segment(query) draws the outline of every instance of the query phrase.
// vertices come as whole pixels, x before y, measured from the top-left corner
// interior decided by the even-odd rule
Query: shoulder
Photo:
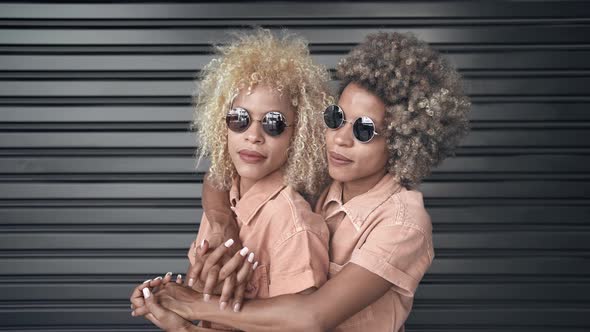
[[[402,189],[402,190],[388,198],[373,214],[371,222],[374,226],[370,231],[379,233],[377,237],[382,238],[395,244],[397,240],[406,239],[413,239],[411,246],[419,244],[425,248],[431,261],[434,256],[434,250],[432,240],[432,226],[431,219],[425,208],[422,193],[415,190]]]
[[[426,233],[430,234],[432,231],[432,225],[430,216],[425,207],[422,193],[416,190],[404,190],[399,193],[399,199],[405,211],[405,215],[403,217],[404,222],[422,229]]]
[[[421,232],[425,237],[430,238],[432,231],[432,226],[431,219],[425,208],[422,193],[416,190],[408,190],[402,187],[402,190],[392,195],[380,206],[373,212],[369,218],[373,219],[377,222],[384,225],[395,225],[412,228]]]
[[[285,186],[271,201],[267,202],[278,222],[282,223],[286,232],[292,233],[304,231],[311,231],[317,233],[323,233],[328,230],[323,217],[319,214],[315,213],[312,209],[309,203],[305,200],[303,196],[296,191],[290,186]]]

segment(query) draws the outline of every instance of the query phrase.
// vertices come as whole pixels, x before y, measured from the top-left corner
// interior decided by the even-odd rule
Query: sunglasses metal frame
[[[255,119],[251,116],[249,111],[242,107],[235,107],[229,110],[224,119],[226,120],[226,124],[229,130],[238,133],[242,133],[246,131],[251,125],[253,121],[260,122],[262,125],[263,130],[269,137],[278,137],[284,132],[286,128],[293,126],[289,125],[286,119],[286,116],[280,112],[274,111],[266,112],[263,116],[261,120]],[[246,127],[242,131],[238,131],[231,128],[228,123],[227,120],[230,115],[229,113],[234,110],[241,110],[245,111],[248,117],[248,123]],[[277,135],[273,135],[266,130],[264,120],[270,113],[275,113],[279,114],[284,120],[285,125],[283,130],[279,133]]]
[[[376,128],[375,121],[369,117],[365,116],[358,117],[354,121],[346,120],[345,116],[344,111],[339,105],[329,105],[324,111],[324,115],[328,108],[332,107],[334,106],[338,108],[342,114],[342,121],[338,127],[334,128],[332,128],[326,123],[325,116],[324,117],[324,122],[326,126],[327,127],[332,130],[337,130],[343,127],[345,122],[346,123],[350,123],[353,127],[353,137],[359,142],[363,144],[366,144],[371,142],[375,136],[379,136],[380,135],[376,130]],[[360,140],[354,133],[354,126],[356,122],[363,119],[364,118],[369,119],[371,122],[373,126],[373,134],[370,138],[369,140],[365,141]]]

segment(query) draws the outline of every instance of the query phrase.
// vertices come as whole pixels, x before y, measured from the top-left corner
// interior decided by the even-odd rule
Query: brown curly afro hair
[[[385,134],[389,156],[387,167],[389,172],[407,187],[412,187],[420,183],[422,179],[430,174],[432,168],[438,165],[448,156],[452,155],[459,142],[469,131],[468,113],[470,109],[470,101],[463,93],[460,74],[441,55],[427,44],[410,34],[378,32],[367,36],[366,40],[352,50],[347,57],[341,60],[337,68],[337,75],[341,82],[341,92],[349,83],[353,82],[379,97],[386,104],[385,115]]]

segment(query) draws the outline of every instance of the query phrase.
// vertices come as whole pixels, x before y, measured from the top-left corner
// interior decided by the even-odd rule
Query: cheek
[[[331,148],[333,141],[333,137],[335,133],[335,131],[326,129],[324,132],[325,136],[325,141],[327,150],[329,151]]]
[[[231,149],[234,145],[234,139],[232,134],[228,132],[226,136],[227,141],[227,145],[230,149],[231,151]]]
[[[273,156],[268,160],[267,160],[272,167],[275,167],[284,163],[285,163],[288,157],[288,151],[290,143],[291,135],[286,135],[286,133],[282,133],[279,137],[273,138],[267,138],[264,148],[268,155]]]
[[[385,143],[381,144],[380,145],[376,152],[377,162],[377,163],[380,168],[384,168],[386,166],[389,154],[388,153],[387,147]]]
[[[371,142],[366,146],[367,148],[365,151],[364,156],[367,161],[371,165],[375,168],[382,168],[386,165],[388,157],[388,153],[384,142]]]
[[[274,148],[277,154],[280,158],[281,159],[286,161],[286,160],[288,156],[288,150],[291,143],[292,137],[292,133],[287,135],[285,134],[284,133],[276,143]]]
[[[237,134],[232,132],[228,132],[227,135],[227,146],[229,154],[232,155],[234,154],[235,150],[239,145],[238,146],[239,139],[239,135],[241,134]]]

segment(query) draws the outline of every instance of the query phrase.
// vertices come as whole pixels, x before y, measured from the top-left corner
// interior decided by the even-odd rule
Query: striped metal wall
[[[465,76],[465,86],[473,101],[472,132],[454,157],[443,164],[421,187],[434,223],[437,258],[419,288],[407,331],[588,331],[590,327],[590,166],[590,4],[583,1],[538,2],[534,1],[308,2],[127,2],[120,4],[89,2],[28,2],[0,3],[0,331],[134,331],[154,329],[145,321],[131,317],[127,298],[132,286],[150,276],[186,270],[185,249],[193,238],[202,212],[199,198],[204,167],[194,171],[192,135],[186,131],[191,117],[190,98],[195,73],[211,59],[211,43],[227,40],[226,32],[254,24],[275,28],[285,27],[308,38],[314,57],[329,68],[366,34],[377,30],[413,32],[447,55]]]

